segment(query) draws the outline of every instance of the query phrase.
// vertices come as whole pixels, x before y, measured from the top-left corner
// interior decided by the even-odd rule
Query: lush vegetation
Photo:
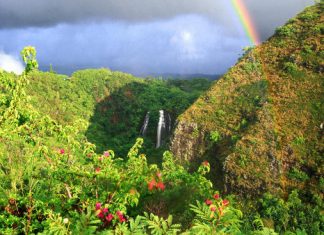
[[[0,159],[0,233],[5,234],[127,234],[174,234],[181,232],[187,234],[240,233],[242,213],[232,207],[228,199],[222,199],[217,192],[213,192],[212,183],[204,177],[210,170],[209,162],[203,162],[195,173],[190,173],[183,167],[175,162],[173,155],[165,151],[161,168],[154,164],[148,164],[145,155],[140,152],[144,141],[139,137],[125,158],[119,158],[110,148],[98,155],[95,145],[87,141],[86,137],[81,135],[83,128],[83,122],[75,122],[63,125],[48,115],[45,115],[37,110],[46,107],[36,106],[27,92],[34,78],[37,66],[34,47],[27,47],[22,52],[26,66],[25,72],[19,77],[1,71],[1,95],[0,146],[1,150]],[[263,231],[263,226],[256,229]],[[63,123],[69,120],[59,120]]]
[[[71,77],[57,74],[52,70],[45,73],[37,70],[36,50],[32,47],[26,47],[21,53],[26,66],[24,73],[20,77],[0,70],[0,234],[321,234],[324,229],[323,200],[324,187],[323,170],[323,130],[320,123],[324,120],[323,107],[323,76],[322,72],[323,47],[320,40],[323,33],[323,5],[319,3],[304,12],[277,30],[276,35],[263,45],[254,49],[248,49],[236,66],[204,93],[211,83],[201,78],[191,81],[142,79],[126,74],[105,69],[76,71]],[[174,120],[181,114],[172,144],[172,149],[176,156],[167,150],[167,142],[158,151],[154,147],[159,109],[167,110]],[[149,129],[144,138],[139,138],[139,131],[148,110],[152,114]],[[190,106],[199,95],[199,100]]]
[[[151,113],[147,134],[143,137],[145,140],[144,150],[148,153],[158,162],[157,156],[161,156],[166,147],[169,139],[167,137],[163,147],[157,151],[155,150],[156,134],[159,110],[162,109],[168,112],[171,116],[174,124],[177,117],[181,113],[203,92],[210,86],[211,82],[206,79],[194,79],[186,81],[182,80],[161,80],[150,78],[145,79],[137,78],[129,74],[118,72],[114,72],[107,69],[88,69],[75,72],[69,77],[49,72],[32,71],[29,75],[29,83],[26,88],[32,106],[41,113],[49,115],[54,120],[63,125],[72,125],[76,122],[81,122],[85,124],[77,127],[81,134],[86,136],[88,140],[96,145],[97,153],[102,152],[109,147],[113,149],[121,156],[125,156],[140,133],[141,126],[147,112]]]

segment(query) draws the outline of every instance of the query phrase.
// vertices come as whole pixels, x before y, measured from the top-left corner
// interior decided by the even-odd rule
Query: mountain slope
[[[268,190],[277,193],[286,193],[292,188],[307,188],[314,192],[320,190],[318,183],[323,181],[322,175],[323,171],[323,130],[320,126],[324,119],[323,43],[324,21],[323,4],[318,4],[307,9],[278,30],[275,35],[262,45],[247,51],[237,64],[232,68],[203,95],[184,113],[179,117],[171,147],[172,152],[184,163],[199,161],[203,158],[208,158],[216,171],[212,176],[214,181],[218,186],[225,185],[225,191],[248,195],[258,194]]]

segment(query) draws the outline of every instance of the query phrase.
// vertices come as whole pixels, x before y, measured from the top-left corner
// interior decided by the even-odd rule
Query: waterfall
[[[159,110],[159,119],[157,129],[157,135],[156,148],[157,148],[161,147],[163,140],[164,137],[165,139],[165,136],[170,134],[172,125],[171,124],[171,117],[169,113],[164,111],[165,110]],[[140,130],[140,135],[143,136],[146,134],[150,118],[150,112],[147,112],[144,119],[143,124]]]
[[[156,148],[159,148],[161,146],[163,130],[164,130],[166,126],[165,123],[164,111],[163,110],[159,110],[159,120],[157,130],[157,139]]]
[[[140,133],[143,137],[144,136],[147,130],[148,125],[149,121],[149,113],[151,112],[147,112],[145,116],[143,124],[141,128]]]
[[[167,113],[168,117],[168,134],[172,133],[171,132],[171,126],[172,128],[171,121],[172,123],[171,117],[169,113]]]

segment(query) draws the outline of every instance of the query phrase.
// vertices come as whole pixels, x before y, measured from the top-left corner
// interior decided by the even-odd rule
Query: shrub
[[[260,209],[259,211],[262,218],[266,219],[270,219],[274,221],[275,230],[283,233],[284,232],[290,233],[295,231],[298,235],[298,230],[302,234],[320,234],[321,229],[323,229],[323,217],[319,214],[321,214],[322,203],[314,206],[310,206],[308,197],[306,198],[307,202],[303,201],[296,189],[290,193],[288,198],[286,201],[270,194],[266,193],[260,201]]]
[[[294,35],[295,31],[294,25],[290,24],[280,27],[279,26],[276,30],[276,34],[282,37],[290,37]]]
[[[298,72],[298,67],[295,63],[291,62],[285,62],[283,67],[286,72],[292,75],[293,75]]]
[[[310,21],[315,19],[319,17],[319,16],[320,15],[315,12],[309,11],[307,11],[305,12],[299,16],[299,20],[300,19],[304,21]]]
[[[216,143],[220,141],[221,139],[221,134],[217,131],[212,131],[210,134],[210,140],[214,143]]]
[[[309,180],[309,176],[304,172],[300,170],[297,169],[297,168],[293,168],[289,171],[288,176],[289,178],[297,180],[303,182],[307,180]]]

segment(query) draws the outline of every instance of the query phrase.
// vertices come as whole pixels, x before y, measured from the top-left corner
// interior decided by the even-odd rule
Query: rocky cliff
[[[188,109],[179,118],[171,145],[171,151],[184,163],[198,162],[207,159],[213,164],[218,164],[218,171],[211,174],[216,182],[218,177],[223,177],[225,191],[248,195],[270,191],[284,194],[292,188],[306,188],[310,190],[318,190],[318,184],[324,180],[321,176],[323,172],[323,131],[320,124],[324,121],[324,90],[323,67],[324,51],[323,43],[324,23],[323,4],[318,4],[307,9],[278,29],[273,37],[258,47],[246,50],[245,55],[218,81]]]

